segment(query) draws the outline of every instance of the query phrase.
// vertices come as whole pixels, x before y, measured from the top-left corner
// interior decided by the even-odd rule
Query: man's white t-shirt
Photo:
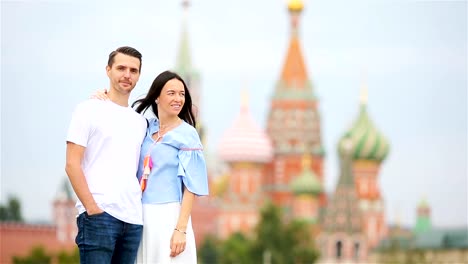
[[[139,160],[141,144],[145,135],[147,124],[145,118],[136,112],[130,107],[123,107],[109,100],[105,101],[94,99],[90,99],[79,104],[73,114],[66,140],[86,148],[81,165],[89,188],[98,206],[107,213],[124,222],[134,224],[143,224],[142,217],[141,190],[136,176]],[[76,206],[80,214],[86,210],[79,199]]]

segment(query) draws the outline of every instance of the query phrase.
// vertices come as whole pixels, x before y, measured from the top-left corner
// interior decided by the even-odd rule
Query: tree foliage
[[[234,233],[221,245],[219,263],[222,264],[248,264],[252,263],[250,251],[251,247],[250,244],[252,243],[241,233]]]
[[[22,222],[23,218],[21,212],[21,204],[18,198],[14,197],[10,197],[6,205],[0,205],[0,221],[3,222],[7,221]]]
[[[219,263],[219,251],[218,246],[219,242],[214,236],[210,235],[208,235],[203,242],[203,243],[198,251],[198,255],[199,261],[200,264],[204,264]]]
[[[218,241],[212,237],[207,238],[200,249],[200,263],[207,264],[215,263],[228,264],[234,264],[238,263],[247,264],[254,263],[277,264],[289,264],[314,263],[318,257],[318,253],[315,247],[310,223],[298,221],[285,222],[281,209],[271,204],[267,204],[262,210],[260,214],[260,221],[250,235],[246,236],[241,233],[234,233],[226,241]]]
[[[29,256],[21,257],[14,256],[13,259],[13,263],[16,264],[50,264],[53,257],[47,254],[42,246],[38,246],[38,247],[33,248]]]
[[[43,246],[37,246],[32,249],[28,256],[19,257],[21,256],[13,256],[13,264],[48,264],[52,263],[65,264],[76,264],[80,262],[78,248],[71,252],[61,251],[57,255],[53,254],[47,254]]]
[[[80,263],[79,252],[79,251],[77,247],[74,251],[70,252],[63,251],[59,253],[57,257],[58,261],[58,264],[75,264]]]

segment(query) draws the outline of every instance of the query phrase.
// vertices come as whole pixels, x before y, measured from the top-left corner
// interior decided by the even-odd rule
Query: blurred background
[[[468,262],[467,193],[467,1],[325,1],[321,0],[197,1],[83,1],[56,0],[52,1],[1,1],[1,100],[0,263],[21,263],[33,259],[63,263],[76,263],[74,195],[65,173],[65,138],[73,108],[97,90],[109,86],[105,71],[108,54],[119,46],[132,45],[143,54],[142,74],[130,101],[145,94],[156,75],[167,69],[177,71],[188,82],[198,110],[199,126],[209,170],[210,196],[198,199],[192,215],[196,234],[200,263],[330,263],[344,261],[360,263],[433,262],[437,259],[453,259],[454,263]]]

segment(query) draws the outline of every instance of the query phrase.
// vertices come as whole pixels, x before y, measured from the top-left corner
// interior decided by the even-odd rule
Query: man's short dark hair
[[[139,58],[140,64],[139,71],[141,71],[142,61],[142,55],[139,51],[134,48],[128,46],[118,47],[115,51],[113,51],[109,54],[108,65],[110,68],[113,65],[115,56],[119,53],[120,53],[137,58],[138,60]]]

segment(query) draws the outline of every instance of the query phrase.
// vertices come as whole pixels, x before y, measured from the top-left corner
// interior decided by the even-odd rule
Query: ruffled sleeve
[[[178,172],[178,176],[182,178],[183,183],[187,188],[191,192],[197,195],[201,196],[209,194],[208,185],[208,181],[206,165],[205,159],[203,153],[203,148],[195,129],[194,130],[191,136],[187,138],[187,142],[185,142],[180,146],[178,154],[179,161]]]

